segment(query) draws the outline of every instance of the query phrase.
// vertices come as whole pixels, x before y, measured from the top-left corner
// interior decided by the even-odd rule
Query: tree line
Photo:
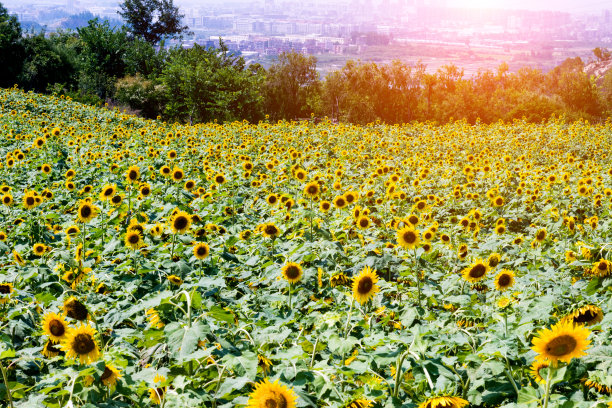
[[[272,120],[325,117],[353,123],[430,121],[442,123],[463,118],[470,123],[520,119],[537,122],[556,116],[563,116],[569,120],[583,118],[593,121],[604,120],[612,113],[612,70],[598,80],[584,72],[584,62],[579,58],[570,58],[549,72],[527,67],[511,73],[505,63],[493,71],[484,70],[469,78],[455,65],[443,66],[433,73],[427,71],[424,64],[407,64],[397,61],[387,64],[353,61],[321,78],[317,71],[317,58],[293,52],[282,53],[268,70],[258,64],[246,65],[243,58],[232,53],[220,39],[219,47],[204,48],[198,45],[188,48],[162,46],[164,39],[186,32],[187,28],[180,25],[180,15],[170,0],[127,0],[122,6],[122,15],[129,24],[115,28],[107,22],[96,19],[75,30],[50,33],[23,33],[18,20],[0,5],[0,87],[10,87],[15,84],[27,90],[65,95],[84,103],[101,104],[108,101],[124,106],[145,117],[192,123],[197,122],[247,120],[255,122],[267,117]],[[609,50],[596,48],[593,55],[600,61],[611,60]]]

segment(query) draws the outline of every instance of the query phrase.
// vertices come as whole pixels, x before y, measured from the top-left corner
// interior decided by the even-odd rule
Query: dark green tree
[[[313,56],[307,56],[294,52],[286,52],[280,54],[277,62],[269,68],[263,88],[265,99],[265,111],[274,119],[291,119],[308,117],[314,112],[320,84],[316,65],[317,59]]]
[[[216,121],[221,122],[246,119],[252,121],[258,121],[262,116],[260,87],[262,76],[259,70],[246,69],[244,59],[230,54],[222,41],[219,48],[204,48],[196,44],[192,49],[175,48],[171,51],[161,78],[166,94],[165,115],[171,119],[185,121],[190,123]]]
[[[179,11],[178,7],[174,6],[173,0],[125,0],[121,5],[121,11],[119,13],[127,23],[132,34],[145,40],[151,43],[156,44],[165,37],[171,37],[183,34],[188,32],[188,27],[182,25],[181,20],[184,16]]]
[[[5,9],[0,2],[0,87],[8,87],[12,86],[16,83],[17,77],[21,69],[23,50],[20,41],[22,33],[21,26],[15,16],[10,16],[6,8]]]

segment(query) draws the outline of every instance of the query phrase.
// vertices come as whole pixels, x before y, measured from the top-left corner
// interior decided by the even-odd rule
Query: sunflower
[[[533,347],[531,349],[537,353],[536,359],[539,361],[550,362],[555,367],[559,361],[569,363],[572,358],[577,358],[586,355],[585,350],[588,349],[591,342],[587,339],[590,334],[589,330],[583,326],[573,324],[573,322],[565,322],[561,321],[549,329],[543,329],[538,332],[537,337],[532,338]]]
[[[266,198],[266,202],[270,205],[274,205],[278,203],[278,197],[276,194],[272,193],[273,194],[269,194]]]
[[[74,297],[70,297],[64,302],[63,307],[64,311],[68,317],[72,318],[79,321],[83,321],[87,319],[89,315],[89,313],[86,306]]]
[[[186,232],[189,228],[191,224],[191,218],[187,212],[181,211],[177,211],[170,221],[170,225],[174,233],[182,233]]]
[[[194,189],[196,185],[196,182],[193,180],[189,180],[185,182],[184,187],[185,190],[190,191]]]
[[[604,259],[600,259],[600,261],[594,263],[592,268],[591,270],[591,274],[598,277],[605,277],[609,275],[611,270],[612,270],[612,267],[610,262]]]
[[[80,229],[75,225],[68,227],[65,231],[67,235],[72,236],[73,236],[77,235],[80,231]]]
[[[155,237],[157,237],[163,234],[164,230],[164,226],[163,225],[158,223],[151,228],[150,233]]]
[[[542,375],[540,371],[545,368],[549,368],[549,363],[540,361],[536,360],[535,359],[530,368],[530,374],[533,379],[539,384],[545,384],[546,380]]]
[[[164,177],[169,177],[172,171],[168,166],[165,165],[160,168],[160,174]]]
[[[110,201],[113,206],[118,206],[122,203],[123,197],[123,195],[116,194],[118,195],[113,196]]]
[[[82,200],[79,205],[77,213],[77,217],[80,222],[85,223],[90,221],[96,216],[99,208],[89,202],[84,200]]]
[[[311,198],[317,197],[320,192],[320,188],[319,185],[316,181],[315,181],[308,183],[305,187],[303,193],[307,196]]]
[[[150,326],[159,329],[164,327],[165,325],[161,320],[158,313],[155,309],[148,309],[145,314],[147,319],[148,319]]]
[[[179,276],[173,275],[168,275],[167,278],[169,282],[177,286],[178,286],[182,285],[183,281]]]
[[[296,283],[301,280],[303,273],[303,269],[298,263],[290,262],[283,266],[281,271],[284,278],[291,284]]]
[[[4,304],[4,303],[8,302],[9,298],[11,295],[13,291],[13,287],[12,283],[8,282],[0,282],[0,296],[0,304]]]
[[[272,223],[267,223],[269,224],[264,224],[261,230],[264,236],[267,237],[274,239],[275,238],[280,234],[280,230]]]
[[[2,203],[7,206],[9,206],[13,204],[13,198],[11,194],[4,194],[2,198]]]
[[[263,373],[263,375],[267,375],[267,374],[272,366],[273,365],[272,361],[263,355],[258,355],[258,366],[262,369]]]
[[[35,208],[38,203],[36,197],[37,199],[37,195],[36,193],[32,191],[27,191],[29,192],[26,192],[23,198],[23,204],[24,208],[29,209]]]
[[[487,263],[480,259],[478,259],[469,266],[462,271],[462,275],[465,280],[471,283],[476,283],[482,280],[486,275],[490,268]]]
[[[36,256],[40,256],[44,255],[48,248],[47,246],[41,243],[35,243],[33,247],[33,251]]]
[[[366,229],[371,225],[371,221],[370,218],[364,215],[363,215],[359,217],[356,222],[357,226],[361,229]]]
[[[49,336],[49,339],[55,343],[61,342],[65,339],[66,335],[69,330],[68,324],[62,315],[60,315],[51,312],[44,315],[42,324],[43,326],[43,330],[45,335]]]
[[[210,251],[209,245],[203,242],[201,242],[194,246],[193,251],[194,256],[199,260],[203,260],[204,259],[209,255]]]
[[[537,232],[534,239],[535,239],[535,241],[539,243],[543,242],[546,238],[547,236],[547,232],[546,228],[542,228],[537,231]]]
[[[143,244],[142,236],[140,232],[137,230],[131,230],[126,233],[124,241],[125,245],[135,250],[140,248]]]
[[[182,180],[184,178],[185,174],[183,170],[175,166],[172,171],[172,172],[171,176],[173,181],[178,182]]]
[[[453,396],[438,396],[436,397],[432,397],[421,403],[418,408],[461,408],[469,404],[469,402],[459,397]]]
[[[134,165],[129,167],[126,173],[126,180],[129,184],[130,183],[134,182],[139,179],[140,175],[140,170],[138,166]]]
[[[511,270],[502,269],[496,277],[495,280],[495,285],[496,289],[500,291],[504,291],[508,289],[514,285],[515,281],[515,275]]]
[[[273,383],[266,379],[262,382],[256,384],[253,392],[249,395],[249,399],[246,408],[268,408],[272,407],[281,408],[296,408],[296,402],[297,396],[294,391],[290,388],[281,384],[277,380]]]
[[[5,242],[8,237],[6,233],[7,232],[1,231],[0,232],[0,241]]]
[[[328,201],[325,200],[320,202],[319,207],[320,211],[324,212],[325,214],[331,207],[331,203]]]
[[[222,174],[217,174],[214,179],[214,182],[219,185],[225,183],[226,179],[224,175]]]
[[[340,272],[330,277],[330,285],[332,288],[338,286],[350,286],[350,278],[347,277],[344,273]]]
[[[338,196],[333,199],[333,203],[335,207],[340,209],[345,207],[347,206],[347,202],[346,198],[342,195],[341,195],[339,196]]]
[[[139,188],[139,192],[141,196],[146,197],[150,195],[151,193],[151,186],[147,183],[142,183]]]
[[[163,387],[149,388],[149,394],[150,398],[154,404],[160,405],[161,404],[167,390],[167,387]],[[154,384],[160,383],[160,384],[166,381],[166,378],[161,375],[157,374],[154,378]]]
[[[25,266],[25,262],[21,256],[17,251],[13,250],[12,254],[15,261],[16,262],[21,266]]]
[[[118,379],[122,377],[119,370],[111,364],[106,364],[103,374],[99,377],[103,385],[111,388],[115,386]]]
[[[41,168],[41,171],[45,174],[49,174],[51,171],[51,166],[48,164],[43,164]]]
[[[66,358],[79,358],[80,364],[88,364],[97,361],[100,356],[99,348],[95,340],[96,330],[87,324],[83,324],[73,329],[69,330],[61,345],[62,349],[66,352]]]
[[[407,249],[413,249],[417,247],[420,241],[419,235],[419,231],[415,229],[409,225],[408,225],[403,228],[397,231],[397,240],[398,244]]]
[[[500,263],[501,259],[501,255],[498,253],[493,253],[491,254],[490,254],[487,260],[489,267],[494,268]]]
[[[581,325],[590,326],[598,323],[603,320],[603,313],[602,309],[597,306],[593,305],[587,305],[573,311],[562,319],[564,321],[568,321],[573,323],[577,325]]]
[[[57,348],[55,343],[48,339],[43,348],[42,353],[46,358],[51,358],[55,357],[60,354],[61,350]]]
[[[360,273],[358,276],[354,277],[352,287],[353,297],[361,304],[365,303],[376,294],[379,290],[378,286],[376,285],[378,278],[375,270],[373,270],[367,265]]]
[[[356,399],[358,400],[354,400],[347,405],[346,408],[369,408],[372,406],[373,402],[369,400],[363,399]]]

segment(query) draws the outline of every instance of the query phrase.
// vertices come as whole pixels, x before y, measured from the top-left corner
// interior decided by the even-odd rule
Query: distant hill
[[[605,75],[612,69],[612,59],[608,59],[610,60],[592,62],[584,66],[584,71],[588,74],[596,77],[598,83],[600,83]]]

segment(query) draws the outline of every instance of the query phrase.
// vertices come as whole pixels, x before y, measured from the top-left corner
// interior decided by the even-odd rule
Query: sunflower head
[[[168,281],[174,285],[178,286],[182,285],[183,281],[179,276],[175,275],[170,275],[168,276],[167,277]]]
[[[203,242],[201,242],[194,246],[193,251],[194,256],[199,260],[203,260],[204,259],[209,255],[210,251],[209,245]]]
[[[124,242],[126,246],[136,250],[140,248],[143,244],[142,236],[139,230],[133,229],[132,230],[128,230],[125,236]]]
[[[140,177],[140,170],[139,166],[134,165],[129,167],[126,173],[126,180],[129,184],[130,183],[137,181]]]
[[[262,382],[256,384],[254,389],[249,398],[246,408],[296,408],[296,402],[297,396],[292,389],[279,383],[277,379],[273,384],[267,378]]]
[[[585,350],[589,348],[590,342],[588,338],[590,331],[582,325],[574,325],[573,322],[561,321],[555,325],[550,329],[543,329],[538,332],[537,336],[532,339],[533,346],[532,349],[539,355],[535,357],[539,361],[549,362],[555,367],[559,361],[569,363],[572,358],[577,358],[586,355]]]
[[[85,223],[91,221],[97,215],[99,208],[94,205],[90,202],[85,200],[81,200],[77,212],[77,217],[80,222]]]
[[[314,181],[307,184],[304,189],[304,195],[305,195],[312,198],[317,197],[320,191],[320,189],[319,184],[315,181]]]
[[[111,388],[115,386],[117,381],[121,376],[120,371],[114,365],[110,364],[106,364],[104,371],[100,377],[100,380],[103,385]]]
[[[360,273],[360,274],[354,277],[352,288],[353,296],[360,304],[364,304],[378,292],[379,288],[376,284],[378,280],[378,277],[375,270],[371,269],[368,265]]]
[[[476,283],[484,279],[486,275],[490,268],[488,264],[482,260],[478,259],[469,266],[462,271],[462,275],[465,280],[471,283]]]
[[[397,240],[398,244],[402,246],[403,248],[412,249],[416,248],[420,242],[419,231],[415,229],[412,226],[408,225],[403,228],[397,231]]]
[[[597,306],[593,305],[586,305],[575,310],[563,318],[563,321],[568,321],[574,323],[572,324],[590,326],[598,323],[603,320],[603,313],[602,309]]]
[[[283,266],[281,271],[283,276],[288,282],[292,284],[297,282],[302,279],[303,271],[302,266],[297,263],[289,262]]]
[[[44,347],[43,346],[42,355],[49,359],[57,356],[60,354],[61,350],[57,345],[57,344],[50,340],[47,340]]]
[[[267,237],[274,239],[279,235],[280,235],[280,230],[272,223],[267,223],[269,224],[264,224],[261,230],[264,236]]]
[[[55,313],[48,313],[44,315],[42,324],[43,326],[43,331],[49,338],[53,343],[58,343],[64,340],[69,329],[68,323],[66,321],[63,316]]]
[[[191,224],[191,218],[189,214],[183,211],[176,211],[176,212],[170,221],[170,225],[174,233],[182,233],[186,232],[189,228]]]
[[[66,353],[67,358],[71,358],[78,359],[81,364],[88,364],[97,361],[100,356],[99,349],[95,339],[96,334],[96,330],[87,324],[81,324],[81,325],[69,331],[62,343],[62,348]]]
[[[514,272],[510,271],[511,270],[502,269],[496,277],[495,280],[495,285],[496,289],[500,291],[504,291],[513,286],[515,282],[515,276]]]
[[[549,367],[549,364],[546,362],[536,360],[535,359],[530,368],[530,374],[533,379],[539,384],[546,384],[546,380],[545,376],[542,375],[541,370]]]
[[[362,215],[357,219],[356,223],[359,229],[367,229],[371,224],[371,219],[368,217],[364,215]]]
[[[438,396],[429,398],[420,404],[418,408],[461,408],[469,404],[467,401],[459,397],[453,396]]]
[[[41,243],[35,243],[33,247],[33,251],[36,256],[40,256],[44,255],[47,250],[48,247],[45,245]]]
[[[87,307],[77,299],[74,297],[69,297],[64,303],[63,307],[64,311],[68,317],[72,318],[79,321],[83,321],[88,318],[89,314]]]

